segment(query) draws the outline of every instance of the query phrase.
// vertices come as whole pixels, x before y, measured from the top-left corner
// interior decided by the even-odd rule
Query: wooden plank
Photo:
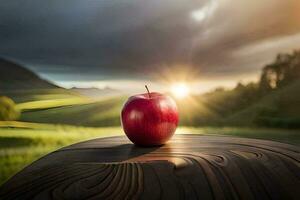
[[[300,199],[300,151],[299,147],[271,141],[222,136],[192,135],[175,135],[169,143],[161,147],[143,148],[137,147],[131,144],[126,137],[115,137],[91,140],[66,147],[52,153],[35,162],[13,177],[0,188],[0,199]]]

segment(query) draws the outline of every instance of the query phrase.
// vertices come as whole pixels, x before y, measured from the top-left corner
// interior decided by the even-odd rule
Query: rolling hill
[[[288,86],[272,92],[248,105],[224,112],[225,108],[221,106],[221,102],[226,103],[237,95],[232,91],[227,91],[226,94],[221,94],[210,97],[204,95],[200,96],[194,96],[184,100],[178,100],[177,104],[179,108],[180,116],[180,124],[186,126],[263,126],[289,128],[299,128],[300,124],[300,92],[300,80]],[[26,104],[27,107],[22,114],[21,121],[63,124],[98,127],[105,126],[120,126],[120,121],[119,119],[122,106],[126,100],[127,96],[116,96],[114,97],[104,97],[95,101],[76,102],[72,101],[70,105],[63,105],[63,101],[55,105],[43,106],[39,103],[37,107],[32,104]],[[234,102],[228,102],[234,105]]]
[[[245,125],[249,126],[253,125],[258,126],[277,127],[286,128],[300,128],[300,79],[287,86],[276,91],[272,92],[253,104],[248,106],[244,109],[240,110],[227,118],[224,122],[225,124],[236,125]]]
[[[104,126],[119,125],[119,111],[125,99],[116,95],[116,91],[109,88],[102,89],[92,88],[77,88],[67,89],[59,87],[52,83],[43,79],[33,72],[18,64],[4,59],[0,59],[0,95],[10,96],[17,104],[17,108],[22,111],[21,121],[50,123],[59,124],[65,124],[91,126]]]
[[[94,87],[86,88],[82,88],[74,87],[70,89],[70,90],[80,94],[87,97],[94,98],[100,98],[112,96],[118,96],[120,93],[120,91],[109,87],[105,87],[101,89],[99,88]]]
[[[0,95],[8,96],[18,103],[36,100],[43,100],[67,98],[77,96],[81,96],[75,92],[70,91],[60,87],[48,81],[43,79],[33,72],[19,64],[13,62],[6,59],[0,58]]]
[[[0,59],[0,90],[2,91],[19,90],[29,90],[33,88],[36,89],[55,89],[59,88],[59,87],[41,78],[33,72],[25,68],[21,65],[5,59],[1,58]]]
[[[120,126],[120,117],[119,117],[122,106],[126,99],[126,97],[121,96],[119,97],[113,97],[105,98],[97,101],[84,103],[65,106],[59,106],[47,108],[37,109],[29,109],[22,113],[21,119],[22,121],[33,122],[46,123],[63,124],[98,127],[105,126]]]
[[[0,62],[0,95],[6,95],[12,98],[17,102],[17,106],[22,112],[20,121],[43,123],[63,124],[98,127],[105,126],[120,126],[120,112],[127,96],[122,95],[115,91],[100,90],[96,88],[77,88],[69,89],[61,88],[41,78],[37,75],[23,67],[17,64],[2,59]],[[231,90],[224,90],[197,96],[192,96],[182,100],[177,100],[180,114],[180,124],[186,126],[260,126],[290,128],[300,128],[300,80],[297,80],[285,86],[256,97],[257,91],[254,84]],[[106,94],[115,94],[113,95],[103,95]]]

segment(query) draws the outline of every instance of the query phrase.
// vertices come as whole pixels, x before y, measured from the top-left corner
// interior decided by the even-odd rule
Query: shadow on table
[[[143,155],[148,154],[155,151],[160,148],[160,146],[150,147],[145,147],[137,146],[133,144],[122,144],[124,145],[115,146],[111,148],[111,152],[112,150],[114,155],[115,153],[117,157],[119,157],[118,161],[122,162],[123,161],[129,160]]]
[[[74,146],[69,148],[62,149],[47,155],[41,159],[34,165],[39,167],[42,165],[55,165],[81,163],[102,163],[119,162],[123,162],[143,155],[148,154],[160,148],[159,146],[153,147],[139,147],[132,144],[122,144],[120,145],[115,145],[110,147],[104,146],[94,146],[86,147],[88,146],[83,147],[79,147]]]

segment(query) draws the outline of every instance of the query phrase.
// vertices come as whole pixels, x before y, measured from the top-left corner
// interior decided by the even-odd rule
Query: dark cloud
[[[253,73],[259,69],[263,63],[268,62],[278,51],[296,48],[297,43],[300,39],[297,35],[300,30],[300,13],[298,12],[300,3],[295,0],[236,1],[232,0],[155,0],[151,1],[131,0],[118,1],[114,0],[46,0],[42,1],[34,0],[19,1],[12,0],[0,3],[0,54],[22,61],[42,73],[62,78],[71,79],[79,75],[83,79],[116,78],[124,77],[135,78],[149,77],[153,73],[159,73],[164,66],[171,67],[180,64],[198,69],[202,75],[215,77],[228,74],[235,75]]]

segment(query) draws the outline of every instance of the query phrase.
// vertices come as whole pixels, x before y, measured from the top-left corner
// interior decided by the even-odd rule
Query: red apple
[[[152,146],[161,145],[167,142],[173,135],[175,131],[178,124],[178,113],[176,104],[174,100],[170,97],[159,93],[153,92],[150,93],[147,87],[148,93],[142,94],[137,95],[130,97],[123,107],[121,114],[121,121],[124,131],[129,139],[135,144],[141,146]]]

